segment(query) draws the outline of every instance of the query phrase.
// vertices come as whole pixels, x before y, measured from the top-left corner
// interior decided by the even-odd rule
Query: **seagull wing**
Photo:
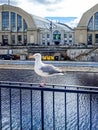
[[[39,69],[42,69],[40,70],[50,75],[55,74],[63,73],[62,70],[61,70],[58,68],[51,65],[45,65],[43,66]]]

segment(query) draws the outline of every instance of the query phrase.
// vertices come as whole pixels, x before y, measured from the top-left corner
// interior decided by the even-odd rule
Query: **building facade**
[[[20,8],[9,5],[1,5],[0,8],[0,44],[4,46],[7,45],[25,45],[30,44],[38,45],[36,44],[43,45],[58,45],[73,44],[74,42],[74,32],[71,28],[64,24],[58,23],[54,23],[46,19],[33,15],[30,14],[26,12]]]
[[[87,11],[83,14],[77,27],[75,30],[75,43],[84,43],[88,45],[98,45],[98,4],[96,5]]]
[[[46,29],[40,32],[40,37],[41,45],[73,45],[74,43],[74,32],[71,28],[64,24],[60,23],[51,23],[53,24],[52,27],[51,27],[48,29]]]

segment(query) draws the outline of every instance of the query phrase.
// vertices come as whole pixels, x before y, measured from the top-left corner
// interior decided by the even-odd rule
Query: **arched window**
[[[25,20],[23,20],[23,28],[26,33],[27,30],[27,24]]]
[[[98,30],[98,11],[96,14],[95,12],[94,19],[94,30]]]
[[[98,12],[96,12],[91,18],[89,21],[88,26],[88,30],[93,31],[91,30],[96,30],[94,31],[98,30]]]
[[[17,31],[20,32],[22,31],[22,16],[18,15],[17,16]]]
[[[11,31],[16,31],[16,13],[12,12],[11,13]]]
[[[89,21],[88,26],[88,30],[93,30],[93,15]]]
[[[8,11],[4,11],[3,13],[2,11],[2,30],[4,31],[9,30],[9,12]]]

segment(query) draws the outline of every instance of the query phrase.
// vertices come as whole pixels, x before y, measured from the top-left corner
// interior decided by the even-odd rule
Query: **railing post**
[[[11,87],[9,90],[9,95],[10,107],[10,130],[12,130],[12,112],[11,108],[12,104],[11,95]]]
[[[55,92],[53,90],[53,130],[55,130]],[[53,87],[54,89],[54,84]]]
[[[90,93],[90,130],[92,130],[92,95]]]
[[[41,91],[41,120],[42,126],[42,130],[44,130],[44,93],[45,92]]]
[[[67,108],[66,110],[67,105],[66,100],[66,91],[65,93],[65,130],[67,130],[67,110],[66,112]],[[66,87],[65,88],[66,90]]]
[[[30,98],[31,105],[31,130],[33,130],[33,122],[32,124],[33,119],[32,121],[33,117],[32,116],[33,116],[32,111],[32,90],[30,91],[31,95],[31,100]]]
[[[77,92],[77,130],[79,130],[79,94]]]
[[[1,105],[1,86],[0,88],[0,130],[2,130],[2,118]]]
[[[22,130],[22,97],[21,88],[20,91],[20,130]]]

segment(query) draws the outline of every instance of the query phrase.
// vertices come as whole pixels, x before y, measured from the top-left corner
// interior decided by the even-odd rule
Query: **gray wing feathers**
[[[49,74],[62,73],[62,71],[55,67],[48,65],[46,66],[44,66],[40,68],[43,72],[45,72]]]

